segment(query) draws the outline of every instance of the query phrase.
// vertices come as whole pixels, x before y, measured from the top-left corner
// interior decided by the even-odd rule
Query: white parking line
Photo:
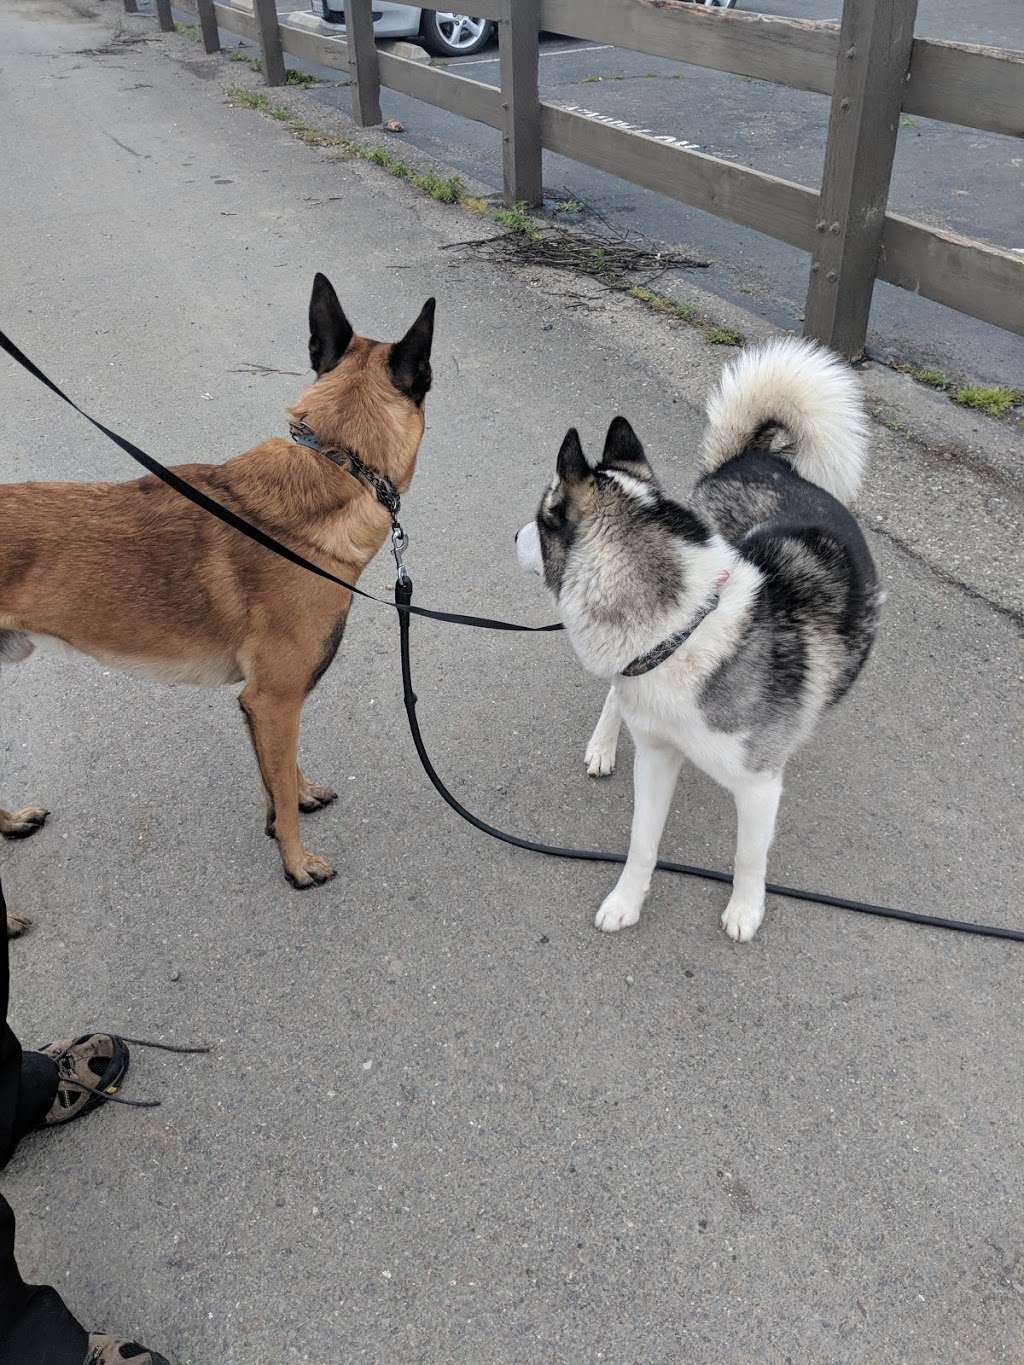
[[[561,49],[552,51],[541,49],[539,54],[541,58],[553,56],[572,55],[579,53],[607,50],[612,50],[614,45],[597,45],[573,49]],[[465,66],[485,64],[494,64],[500,62],[500,58],[496,58],[454,62],[450,64],[460,69]]]

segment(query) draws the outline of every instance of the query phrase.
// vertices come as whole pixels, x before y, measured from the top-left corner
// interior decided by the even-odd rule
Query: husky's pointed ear
[[[309,352],[312,367],[320,377],[336,366],[346,351],[353,337],[353,330],[346,317],[331,282],[319,271],[315,276],[309,306],[309,323],[310,329]]]
[[[556,467],[557,477],[567,484],[578,483],[590,478],[591,470],[583,451],[577,429],[572,427],[567,433],[558,452]]]
[[[646,458],[642,444],[628,421],[623,416],[615,416],[609,428],[600,467],[617,469],[645,480],[653,480],[653,473]]]
[[[389,369],[394,386],[418,404],[422,403],[433,382],[430,361],[433,335],[436,300],[430,297],[426,302],[416,320],[402,339],[393,345],[389,361]]]

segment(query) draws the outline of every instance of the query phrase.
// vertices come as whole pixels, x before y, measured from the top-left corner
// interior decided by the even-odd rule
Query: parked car
[[[453,11],[437,10],[380,0],[373,0],[372,10],[375,37],[392,39],[402,38],[418,42],[435,56],[450,57],[470,55],[480,51],[492,41],[495,27],[492,21]],[[342,0],[310,0],[312,12],[328,23],[345,25],[345,14]]]

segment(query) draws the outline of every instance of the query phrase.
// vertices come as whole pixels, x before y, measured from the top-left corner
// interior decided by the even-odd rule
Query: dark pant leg
[[[22,1137],[40,1123],[47,1112],[56,1093],[58,1075],[56,1066],[51,1059],[38,1053],[23,1053],[18,1040],[7,1023],[9,996],[9,946],[5,930],[6,910],[2,887],[0,883],[0,934],[4,936],[3,963],[0,973],[0,1003],[3,1007],[3,1031],[0,1037],[0,1168],[6,1165]]]
[[[15,1261],[15,1219],[11,1207],[0,1193],[0,1365],[83,1365],[88,1343],[87,1334],[67,1310],[55,1289],[24,1284]],[[4,937],[3,960],[0,972],[0,999],[4,1008],[3,1034],[0,1038],[0,1166],[5,1165],[22,1135],[37,1123],[48,1108],[56,1088],[56,1067],[51,1073],[37,1053],[23,1055],[17,1039],[6,1023],[9,988],[9,961],[5,927],[6,909],[0,884],[0,932]]]
[[[83,1365],[88,1347],[88,1335],[69,1312],[54,1289],[48,1286],[26,1285],[20,1276],[14,1256],[15,1220],[11,1207],[0,1193],[0,1365]]]

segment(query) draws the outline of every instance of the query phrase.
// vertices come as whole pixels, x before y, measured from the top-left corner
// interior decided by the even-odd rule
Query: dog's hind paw
[[[307,889],[315,885],[320,885],[336,877],[336,871],[328,862],[317,855],[303,849],[301,857],[293,867],[285,866],[285,877],[295,889]]]
[[[304,813],[311,813],[324,808],[336,800],[339,794],[333,789],[310,782],[305,781],[299,792],[299,808]]]
[[[29,837],[44,825],[50,811],[43,808],[30,806],[13,813],[0,810],[0,834],[12,839]]]
[[[595,917],[595,927],[605,932],[614,932],[637,923],[640,916],[640,904],[624,899],[617,891],[613,891],[605,899]]]
[[[727,935],[735,942],[748,942],[754,937],[763,919],[765,910],[764,901],[754,902],[733,896],[721,918],[721,923]]]
[[[588,776],[598,778],[610,776],[614,771],[616,759],[616,745],[603,742],[597,737],[593,737],[587,747],[585,754],[585,760]]]

